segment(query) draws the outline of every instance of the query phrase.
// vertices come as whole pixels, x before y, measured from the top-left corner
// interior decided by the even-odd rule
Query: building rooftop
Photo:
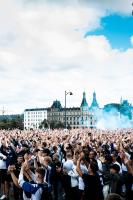
[[[86,93],[84,91],[83,96],[83,98],[81,103],[81,107],[88,107],[88,104],[86,100]]]
[[[23,110],[26,112],[27,111],[44,111],[48,109],[46,108],[33,108],[29,109],[27,109]]]
[[[57,101],[54,101],[51,107],[51,108],[56,109],[61,109],[62,107],[60,101],[56,100]]]
[[[66,108],[67,112],[68,110],[72,111],[76,110],[80,111],[80,107],[71,107],[73,108],[69,107],[71,108]],[[65,108],[60,109],[63,111],[65,111]]]
[[[93,94],[93,100],[91,105],[90,110],[94,108],[99,108],[99,106],[97,102],[96,95],[95,91]]]

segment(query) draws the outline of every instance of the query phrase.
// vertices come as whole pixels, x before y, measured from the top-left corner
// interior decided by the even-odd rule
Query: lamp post
[[[67,124],[66,115],[66,97],[69,93],[69,95],[74,95],[72,94],[74,93],[65,91],[65,128],[67,128]]]
[[[91,113],[90,120],[91,118],[90,125],[91,130],[93,127],[93,113]]]

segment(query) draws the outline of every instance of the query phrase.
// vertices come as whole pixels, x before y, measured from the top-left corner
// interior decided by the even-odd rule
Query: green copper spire
[[[83,95],[82,104],[81,102],[81,107],[88,107],[88,104],[86,100],[86,93],[84,91]]]
[[[96,97],[96,93],[94,91],[93,96],[93,100],[91,106],[91,108],[99,108],[99,105],[98,105]]]

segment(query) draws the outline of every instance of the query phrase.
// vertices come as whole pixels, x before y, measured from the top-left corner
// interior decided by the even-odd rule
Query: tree
[[[64,123],[63,123],[60,121],[50,121],[50,122],[46,119],[44,119],[40,125],[39,127],[40,129],[44,128],[48,129],[46,128],[57,129],[64,128]]]
[[[57,121],[55,128],[60,129],[60,128],[64,128],[64,122],[63,124],[60,120],[58,123]]]
[[[15,118],[11,117],[13,118],[4,117],[4,118],[0,120],[0,129],[7,129],[5,130],[10,129],[17,129],[15,128],[20,129],[22,130],[23,128],[23,116],[18,116],[20,115],[13,117]]]
[[[50,125],[48,120],[46,119],[44,119],[41,123],[39,127],[40,129],[45,128],[47,129],[50,128]]]

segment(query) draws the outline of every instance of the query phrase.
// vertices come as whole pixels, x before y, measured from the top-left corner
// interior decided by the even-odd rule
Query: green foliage
[[[45,128],[45,129],[49,128],[49,124],[48,120],[44,119],[41,123],[39,127],[40,129]]]
[[[7,129],[5,130],[10,129],[17,129],[15,128],[20,129],[22,130],[23,128],[23,118],[19,116],[16,116],[18,117],[11,119],[2,117],[4,118],[0,120],[0,129]]]
[[[48,120],[44,119],[40,126],[39,127],[39,128],[43,128],[48,129],[46,128],[57,129],[64,128],[64,124],[62,122],[58,121],[51,121],[49,122]]]
[[[53,129],[57,129],[64,128],[64,124],[62,122],[58,121],[51,121],[50,124],[50,128]]]

